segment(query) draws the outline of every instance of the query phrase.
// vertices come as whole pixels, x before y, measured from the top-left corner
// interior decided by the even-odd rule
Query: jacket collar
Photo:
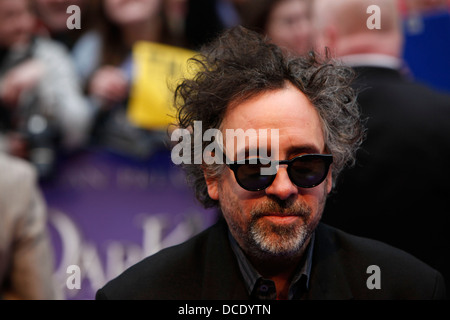
[[[238,264],[228,240],[228,228],[225,221],[222,217],[215,226],[211,230],[204,254],[205,261],[204,266],[202,284],[202,299],[221,300],[243,300],[250,299],[240,272]]]
[[[202,298],[216,300],[237,300],[249,299],[249,295],[243,281],[236,258],[233,253],[228,238],[228,228],[224,219],[220,219],[218,223],[212,227],[203,257],[199,257],[199,259],[205,259],[202,281]],[[316,230],[311,271],[310,287],[306,296],[307,299],[322,300],[344,300],[353,298],[346,274],[343,269],[343,265],[341,259],[338,254],[338,248],[332,234],[327,226],[320,224]]]
[[[310,289],[307,295],[307,299],[316,300],[343,300],[352,299],[353,297],[345,271],[343,269],[343,263],[338,253],[339,251],[336,242],[327,226],[320,223],[316,230],[316,238],[313,256],[311,275]]]

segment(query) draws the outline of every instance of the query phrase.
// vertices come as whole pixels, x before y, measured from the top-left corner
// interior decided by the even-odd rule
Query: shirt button
[[[268,292],[269,289],[267,285],[261,285],[259,290],[264,293]]]

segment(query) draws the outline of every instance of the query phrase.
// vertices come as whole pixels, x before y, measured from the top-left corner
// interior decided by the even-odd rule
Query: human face
[[[239,186],[232,171],[227,167],[222,175],[216,179],[206,177],[209,196],[213,199],[219,201],[223,214],[230,228],[231,233],[245,252],[254,257],[295,256],[304,248],[320,220],[327,196],[332,186],[331,169],[325,181],[315,187],[307,189],[297,187],[290,181],[285,166],[280,166],[275,179],[269,187],[261,191],[248,191]],[[311,153],[326,153],[322,123],[316,110],[304,94],[288,82],[285,88],[263,93],[243,102],[230,106],[224,118],[221,129],[246,130],[279,129],[278,154],[279,160],[292,158],[299,155]],[[235,156],[243,146],[237,146]],[[278,142],[269,140],[268,145]],[[254,148],[250,144],[244,147]]]
[[[270,13],[266,27],[266,32],[273,42],[279,46],[284,48],[293,53],[298,54],[303,54],[309,51],[312,46],[310,21],[308,9],[308,1],[302,0],[281,0],[276,3]]]
[[[28,0],[0,0],[0,46],[10,48],[28,43],[30,39],[33,26],[35,20],[30,11]]]
[[[154,17],[158,15],[161,9],[162,4],[162,0],[103,0],[106,13],[109,18],[115,23],[119,25],[127,25],[131,24],[140,23]]]

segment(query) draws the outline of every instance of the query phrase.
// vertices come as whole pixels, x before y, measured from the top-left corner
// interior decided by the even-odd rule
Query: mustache
[[[261,203],[251,210],[251,217],[255,219],[261,217],[275,214],[281,216],[309,216],[312,211],[311,207],[306,203],[302,201],[288,200],[283,200],[268,198],[265,202]]]

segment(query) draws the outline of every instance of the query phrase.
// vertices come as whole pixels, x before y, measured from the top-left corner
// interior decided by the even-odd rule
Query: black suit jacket
[[[436,92],[420,84],[412,82],[397,71],[385,68],[366,67],[355,69],[357,76],[355,87],[359,91],[358,100],[363,117],[367,119],[367,138],[357,156],[356,166],[343,172],[339,178],[334,193],[327,201],[322,221],[349,233],[382,241],[410,253],[441,272],[450,287],[450,96]]]
[[[317,227],[312,264],[310,286],[306,299],[441,299],[445,296],[445,288],[442,277],[438,272],[408,254],[376,241],[353,236],[328,226],[321,224]],[[182,299],[186,300],[209,299],[229,300],[234,299],[250,299],[246,289],[235,257],[230,246],[227,234],[228,230],[225,220],[220,220],[217,224],[184,243],[164,250],[139,262],[111,281],[96,293],[96,299]],[[366,282],[370,275],[366,269],[371,265],[377,265],[381,272],[381,289],[368,289]]]

